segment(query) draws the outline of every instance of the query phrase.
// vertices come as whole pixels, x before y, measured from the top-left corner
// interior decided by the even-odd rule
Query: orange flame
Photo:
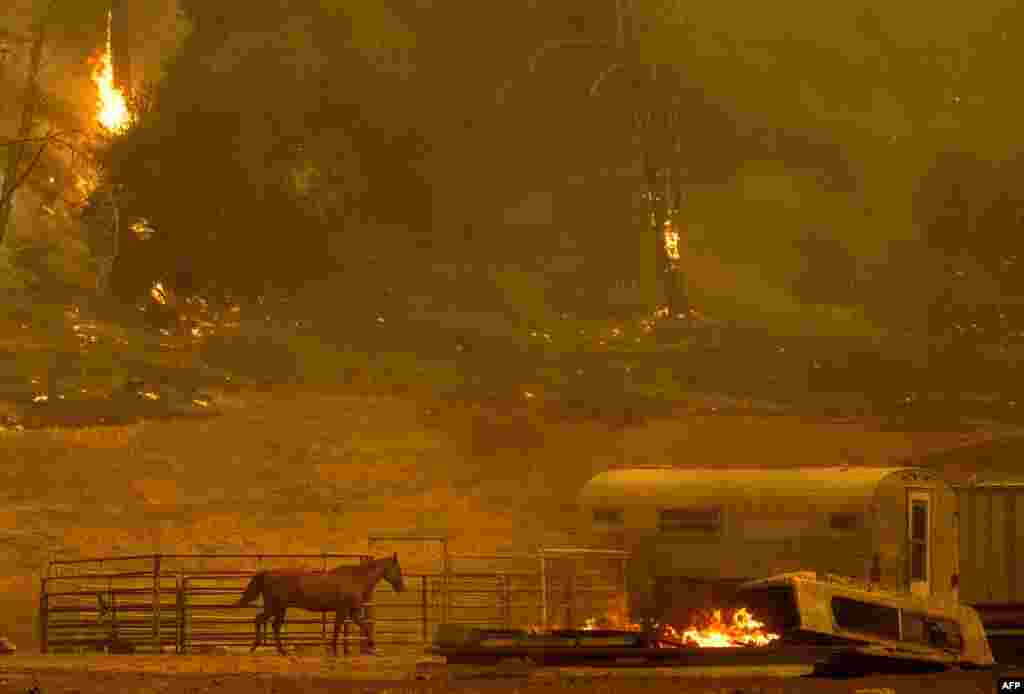
[[[656,632],[662,640],[682,645],[714,648],[748,646],[765,646],[780,638],[780,635],[765,631],[765,624],[754,619],[750,611],[745,608],[739,608],[733,613],[731,623],[724,623],[722,616],[723,610],[713,610],[707,624],[703,627],[691,626],[681,632],[670,625],[655,625]],[[582,630],[592,630],[608,628],[630,631],[642,631],[640,624],[631,623],[618,615],[611,614],[600,618],[588,618],[583,625]]]
[[[680,236],[678,231],[674,229],[671,221],[664,222],[663,238],[666,255],[671,262],[679,261],[681,256],[679,246]]]
[[[125,96],[114,84],[114,76],[112,62],[111,31],[112,13],[108,12],[107,34],[105,51],[97,58],[92,78],[98,89],[98,109],[97,120],[104,129],[112,133],[121,133],[129,126],[131,118]]]
[[[722,610],[714,610],[709,623],[702,628],[690,627],[680,634],[670,626],[666,627],[669,638],[702,647],[730,647],[750,645],[763,646],[779,639],[780,635],[764,631],[765,624],[756,620],[746,608],[741,608],[735,611],[731,624],[725,623],[722,618]]]

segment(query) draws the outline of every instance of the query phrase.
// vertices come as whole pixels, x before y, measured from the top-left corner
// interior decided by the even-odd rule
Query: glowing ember
[[[150,293],[153,299],[159,303],[166,305],[167,303],[167,295],[166,291],[163,287],[161,282],[156,282],[151,289]]]
[[[665,222],[663,234],[666,254],[671,261],[677,261],[680,259],[679,246],[679,233],[672,228],[671,222]]]
[[[97,119],[101,126],[109,132],[116,133],[122,132],[129,126],[131,119],[125,97],[120,90],[115,87],[112,60],[111,37],[111,28],[112,14],[108,12],[107,36],[105,50],[97,59],[92,78],[98,89],[98,99],[99,111],[97,115]]]

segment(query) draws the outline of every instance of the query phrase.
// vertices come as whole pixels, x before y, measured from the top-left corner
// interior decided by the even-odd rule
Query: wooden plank
[[[989,548],[988,552],[990,559],[987,572],[989,587],[987,601],[1006,602],[1009,598],[1009,591],[1006,564],[1006,502],[1007,494],[993,489],[987,491],[990,510],[990,525]]]

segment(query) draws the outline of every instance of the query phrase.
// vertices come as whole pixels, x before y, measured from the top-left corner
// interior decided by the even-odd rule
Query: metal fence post
[[[447,623],[450,617],[450,580],[451,566],[449,553],[446,548],[444,553],[442,571],[443,569],[442,588],[442,622]],[[447,542],[444,546],[447,547]]]
[[[184,593],[183,588],[183,578],[179,571],[176,575],[175,582],[175,613],[176,617],[175,622],[175,650],[176,654],[183,654],[183,641],[182,637],[183,631],[183,615],[184,611],[183,606]]]
[[[502,619],[503,628],[509,629],[511,620],[509,576],[504,573],[500,575],[501,581],[501,597]]]
[[[111,621],[110,628],[110,636],[113,642],[119,640],[117,613],[117,608],[116,595],[111,586],[109,590],[110,602],[110,617]]]
[[[422,574],[421,579],[421,603],[422,625],[422,639],[424,644],[428,643],[429,638],[428,631],[428,610],[427,587],[428,576]]]
[[[153,556],[153,616],[153,639],[155,648],[157,653],[161,653],[160,628],[160,569],[161,559],[159,553]]]
[[[620,589],[620,593],[617,600],[621,604],[622,618],[624,620],[632,621],[629,612],[628,576],[628,557],[623,557],[621,562]]]
[[[570,560],[571,562],[566,588],[568,593],[566,603],[566,628],[573,629],[576,627],[575,621],[577,597],[576,592],[576,584],[577,562]]]
[[[541,628],[546,630],[548,625],[547,587],[546,572],[546,563],[543,551],[539,554],[540,560],[540,580],[541,584],[540,588],[541,592],[540,596],[541,600]]]
[[[321,612],[322,642],[325,650],[327,646],[327,631],[326,612]],[[325,575],[327,572],[327,556],[325,552],[322,552],[321,556],[322,560],[322,571]]]
[[[47,577],[42,575],[41,581],[39,612],[40,618],[40,634],[41,654],[48,654],[48,610]]]

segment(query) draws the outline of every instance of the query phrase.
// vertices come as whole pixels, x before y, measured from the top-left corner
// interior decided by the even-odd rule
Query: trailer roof
[[[780,500],[789,499],[802,502],[802,506],[849,507],[870,503],[880,484],[889,479],[895,481],[901,478],[930,482],[938,478],[929,470],[905,467],[802,467],[775,469],[755,468],[661,468],[638,467],[610,469],[595,476],[581,489],[579,500],[585,504],[598,505],[602,504],[644,506],[701,506],[742,499]]]

